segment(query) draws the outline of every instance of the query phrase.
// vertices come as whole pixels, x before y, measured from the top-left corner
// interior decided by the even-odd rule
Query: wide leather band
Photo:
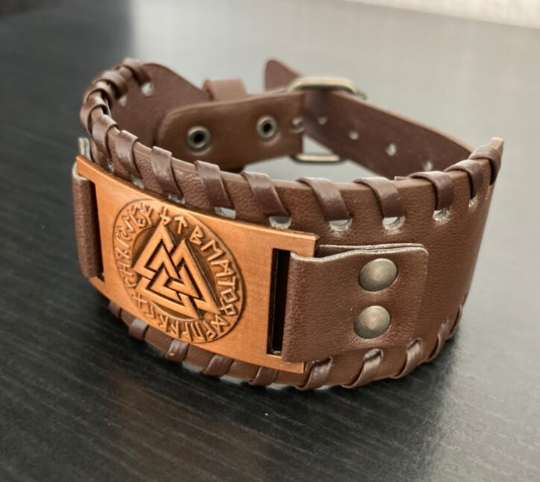
[[[456,328],[470,287],[495,181],[500,168],[503,143],[498,137],[475,150],[439,132],[375,106],[335,81],[307,81],[280,62],[270,61],[266,68],[266,93],[249,96],[240,80],[207,81],[201,90],[163,66],[126,60],[95,78],[85,93],[80,118],[90,140],[88,150],[83,147],[73,172],[74,205],[80,264],[84,274],[111,302],[111,310],[128,325],[130,334],[162,350],[168,359],[201,367],[206,375],[237,377],[256,385],[289,384],[305,390],[332,384],[356,388],[378,379],[404,376],[421,363],[434,359]],[[287,155],[301,160],[305,133],[334,153],[328,159],[347,158],[364,166],[378,175],[343,184],[309,176],[293,182],[271,180],[267,175],[243,170],[250,162]]]

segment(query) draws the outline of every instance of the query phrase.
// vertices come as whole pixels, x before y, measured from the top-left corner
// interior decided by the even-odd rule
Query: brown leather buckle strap
[[[232,375],[256,385],[283,383],[310,390],[324,385],[362,386],[376,379],[405,376],[419,364],[434,359],[457,327],[469,289],[495,183],[501,164],[503,141],[497,138],[475,150],[440,132],[380,108],[347,91],[349,83],[310,81],[277,61],[268,62],[266,74],[267,93],[249,96],[240,80],[207,82],[201,90],[162,66],[126,60],[96,78],[85,94],[80,117],[91,143],[78,158],[73,177],[77,238],[82,271],[111,302],[114,313],[123,319],[132,335],[162,350],[169,360],[194,364],[211,376]],[[307,176],[293,182],[271,180],[267,175],[242,170],[249,162],[301,152],[304,133],[321,143],[339,158],[348,158],[374,171],[378,176],[340,184]]]

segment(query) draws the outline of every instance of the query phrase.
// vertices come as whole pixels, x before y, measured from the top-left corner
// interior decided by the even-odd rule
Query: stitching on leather
[[[139,61],[129,58],[125,58],[122,62],[117,65],[113,70],[120,70],[123,68],[129,70],[132,75],[137,82],[140,86],[152,80],[142,65]]]
[[[165,356],[168,360],[180,363],[184,362],[188,354],[189,349],[191,345],[187,343],[177,339],[173,339],[166,352]]]
[[[367,178],[365,179],[355,181],[369,186],[376,194],[384,217],[395,217],[388,215],[392,212],[395,211],[403,213],[403,207],[400,201],[391,208],[392,204],[385,200],[385,196],[380,193],[378,189],[373,187],[374,185],[373,179],[378,179],[376,178]],[[89,88],[85,96],[85,100],[91,99],[95,95],[103,96],[110,101],[111,92],[110,86],[98,77]],[[449,167],[446,171],[459,170],[463,171],[467,173],[472,186],[472,193],[476,194],[479,189],[479,177],[471,176],[471,171],[475,169],[469,166],[468,170],[465,168],[463,163],[467,161],[461,161],[461,162]],[[114,145],[115,141],[114,136],[110,136],[114,132],[114,127],[107,131],[107,138],[108,145],[112,146],[114,151]],[[180,189],[181,183],[178,179],[178,172],[182,170],[177,168],[173,170],[177,183]],[[133,159],[137,162],[148,162],[148,160],[138,155]],[[135,76],[129,66],[123,66],[134,76]],[[283,204],[280,195],[275,191],[280,202]],[[389,183],[393,182],[384,178],[380,178]],[[399,192],[396,187],[397,199],[399,199]],[[108,117],[106,113],[104,113],[99,117]],[[260,207],[260,201],[256,196],[256,200]],[[173,163],[175,161],[180,163],[182,162],[172,158]],[[478,153],[474,155],[475,159],[480,155]],[[487,158],[491,161],[483,152],[483,158]],[[480,164],[475,166],[480,169],[480,175],[481,173]],[[232,203],[228,195],[227,198],[228,199],[232,207]],[[148,147],[142,145],[140,146],[150,150]],[[275,186],[274,181],[270,182]],[[474,161],[470,160],[468,161],[472,163]],[[96,111],[93,109],[92,114]],[[220,207],[228,207],[226,206],[217,206]],[[227,184],[223,183],[224,187]]]
[[[150,164],[155,178],[164,193],[174,195],[180,198],[183,198],[183,193],[178,184],[175,177],[172,166],[172,153],[156,146],[154,146],[151,151],[150,160]]]
[[[421,362],[423,342],[422,338],[417,338],[412,340],[407,347],[405,353],[405,358],[404,363],[402,367],[397,374],[391,377],[396,379],[401,378],[407,375],[413,371]]]
[[[221,377],[226,375],[231,365],[232,365],[233,359],[219,354],[214,354],[207,365],[203,370],[203,374],[214,377]]]
[[[127,131],[123,130],[119,132],[115,145],[115,150],[116,156],[113,156],[113,162],[118,162],[127,173],[140,178],[142,177],[134,161],[133,150],[134,146],[138,139],[137,137]]]
[[[319,388],[325,385],[327,380],[329,377],[333,364],[333,358],[331,357],[326,360],[314,363],[311,368],[307,376],[307,380],[302,385],[296,385],[296,388],[301,391],[305,391],[314,389]]]
[[[249,384],[255,386],[268,386],[275,382],[279,374],[278,370],[265,367],[259,366],[256,374],[254,378],[248,382]]]
[[[92,130],[91,122],[93,113],[96,109],[100,108],[102,109],[101,113],[110,116],[110,111],[108,103],[101,97],[97,96],[91,96],[88,100],[84,105],[81,110],[80,115],[80,119],[83,126],[88,134],[91,134]]]
[[[204,350],[194,345],[173,339],[167,349],[157,347],[168,360],[180,363],[185,361],[202,369],[203,373],[212,376],[223,376],[228,374],[233,363],[241,365],[250,365],[243,362],[219,355],[214,354],[203,366],[188,359],[188,354],[192,352],[195,354]],[[421,364],[432,361],[441,351],[446,341],[452,337],[459,323],[464,305],[460,305],[453,324],[446,320],[441,325],[435,345],[427,359],[422,359],[424,341],[419,338],[413,339],[406,351],[404,363],[397,375],[388,378],[401,378],[408,374]],[[340,385],[345,388],[356,388],[367,385],[375,380],[383,365],[383,352],[378,349],[374,349],[365,354],[358,372],[351,383]],[[313,363],[307,373],[297,375],[300,379],[296,387],[302,391],[316,389],[326,385],[331,376],[333,364],[333,358]],[[274,383],[278,383],[282,375],[286,375],[288,384],[294,384],[290,373],[259,366],[254,366],[257,370],[255,376],[247,380],[251,385],[260,386],[268,386]],[[111,301],[109,307],[110,311],[124,322],[129,328],[135,317]],[[141,339],[146,341],[146,334],[154,328],[147,326]],[[213,364],[219,367],[218,375],[213,374],[213,368],[208,368]],[[371,359],[372,363],[369,372],[365,370]],[[218,359],[212,362],[217,355],[225,360]],[[450,334],[446,333],[451,326]],[[419,349],[415,350],[418,344]],[[222,368],[226,365],[226,369]]]
[[[453,202],[454,198],[453,181],[449,175],[440,171],[432,171],[428,172],[420,172],[411,174],[409,177],[414,178],[419,178],[424,179],[431,183],[434,190],[436,200],[435,205],[435,210],[441,210],[446,208],[450,208]]]
[[[453,337],[460,323],[463,314],[463,310],[464,304],[460,305],[458,311],[451,329],[449,333],[447,338],[449,339]]]
[[[372,382],[376,377],[382,363],[383,352],[379,349],[375,349],[367,352],[364,355],[360,369],[358,373],[349,384],[342,384],[342,387],[349,389],[358,388],[366,385]]]
[[[110,117],[106,115],[101,115],[94,123],[92,129],[92,136],[97,145],[102,152],[110,159],[111,156],[109,146],[109,137],[108,139],[109,132],[112,128],[117,126],[117,123]]]
[[[342,195],[336,185],[330,180],[322,178],[311,178],[301,178],[296,180],[309,186],[316,196],[323,214],[328,221],[350,220],[351,216],[348,211]]]
[[[477,160],[486,159],[490,162],[491,171],[491,175],[490,184],[492,184],[496,181],[501,165],[501,160],[502,156],[500,151],[491,146],[487,145],[484,145],[477,148],[470,154],[469,159],[473,160]]]
[[[217,165],[201,161],[196,161],[194,164],[200,179],[207,198],[214,208],[225,208],[232,209],[234,208],[233,204],[225,187],[221,174],[221,170]]]
[[[134,337],[140,340],[144,340],[145,335],[149,327],[147,323],[137,318],[133,318],[130,324],[128,329],[129,335]]]
[[[280,198],[272,181],[269,176],[263,173],[256,173],[244,171],[240,174],[246,179],[257,204],[265,216],[269,217],[274,216],[281,216],[288,217],[289,213],[285,208]]]
[[[391,181],[383,177],[374,177],[370,178],[364,178],[355,180],[354,182],[368,186],[374,193],[379,204],[383,218],[403,217],[405,213],[398,190],[394,181]]]
[[[96,94],[102,95],[105,100],[111,105],[115,98],[115,93],[109,84],[103,81],[96,81],[86,90],[83,96],[83,104],[87,102],[92,97]]]
[[[114,88],[117,97],[121,97],[125,95],[128,91],[128,87],[126,79],[119,71],[109,70],[102,73],[97,80],[98,82],[101,81],[107,82]]]
[[[483,174],[481,166],[475,161],[471,160],[463,160],[446,169],[445,172],[454,171],[461,171],[465,172],[468,176],[470,184],[470,199],[474,199],[478,193],[481,189],[483,184]]]

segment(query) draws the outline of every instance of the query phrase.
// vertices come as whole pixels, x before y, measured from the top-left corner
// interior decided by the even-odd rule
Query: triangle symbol
[[[219,314],[220,311],[215,301],[211,290],[190,247],[184,238],[176,248],[170,234],[164,225],[160,224],[155,230],[135,264],[134,269],[141,277],[135,289],[142,295],[162,306],[192,319],[197,319],[201,317],[200,310]]]

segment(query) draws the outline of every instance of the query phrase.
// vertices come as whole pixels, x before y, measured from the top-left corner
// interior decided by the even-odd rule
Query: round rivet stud
[[[385,333],[390,325],[391,318],[389,312],[382,306],[375,305],[365,308],[356,318],[354,328],[357,335],[362,338],[369,339],[375,338]]]
[[[397,276],[397,266],[393,261],[383,258],[378,258],[367,263],[363,268],[359,276],[359,280],[361,287],[368,291],[379,291],[388,287],[393,283]]]

